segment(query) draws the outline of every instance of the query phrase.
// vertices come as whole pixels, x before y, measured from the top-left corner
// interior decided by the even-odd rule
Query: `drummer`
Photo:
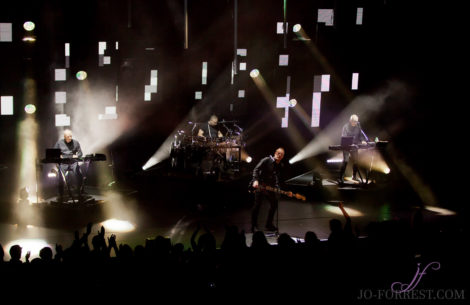
[[[221,128],[218,123],[218,117],[214,114],[212,114],[208,122],[200,125],[199,128],[198,132],[198,136],[207,139],[207,138],[212,139],[222,138],[223,136],[222,131],[221,133]]]

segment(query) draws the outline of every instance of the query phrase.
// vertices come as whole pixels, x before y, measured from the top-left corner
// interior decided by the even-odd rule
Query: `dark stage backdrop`
[[[13,0],[3,4],[0,13],[3,35],[0,44],[0,96],[13,98],[13,115],[0,115],[0,137],[3,148],[0,161],[14,173],[20,154],[18,124],[28,116],[23,110],[27,102],[33,100],[37,110],[35,117],[39,126],[38,149],[40,155],[58,139],[62,127],[55,126],[65,117],[88,153],[105,152],[114,156],[117,171],[129,173],[140,171],[142,166],[176,129],[188,127],[187,122],[206,121],[212,112],[222,119],[239,121],[247,141],[246,151],[257,161],[280,145],[286,148],[288,160],[332,123],[355,99],[364,95],[377,97],[397,83],[403,89],[389,92],[384,103],[361,123],[372,137],[385,134],[400,154],[443,197],[447,196],[444,176],[449,175],[449,167],[444,160],[450,156],[446,145],[432,145],[442,140],[451,143],[455,121],[448,118],[454,115],[456,101],[451,96],[454,69],[459,59],[451,34],[455,34],[459,27],[450,25],[447,8],[426,2],[404,1],[370,1],[174,0],[105,0],[101,1],[32,1],[28,3]],[[35,43],[23,42],[27,33],[22,26],[27,19],[35,22]],[[321,105],[316,114],[317,124],[312,128],[313,93],[321,93]],[[254,69],[258,69],[265,82],[264,91],[257,87],[249,74]],[[292,176],[310,169],[307,163],[301,162],[290,167]],[[279,98],[296,99],[296,107],[276,107]],[[301,24],[306,35],[302,40],[293,30],[294,24]],[[329,75],[328,91],[321,88],[321,75]],[[358,89],[351,89],[353,73],[359,73]],[[87,71],[88,78],[82,81],[76,78],[77,71]],[[65,80],[57,80],[56,73],[65,73]],[[285,20],[287,33],[278,33]],[[66,102],[56,103],[66,91]],[[359,22],[358,8],[362,9],[362,18]],[[11,28],[11,42],[6,33]]]

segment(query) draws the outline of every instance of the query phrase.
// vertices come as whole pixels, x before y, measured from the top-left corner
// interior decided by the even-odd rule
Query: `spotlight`
[[[294,107],[298,104],[297,103],[296,99],[291,99],[289,102],[289,107]]]
[[[32,104],[27,104],[29,105],[26,105],[24,109],[26,113],[31,114],[35,113],[36,111],[36,106]]]
[[[251,69],[250,76],[250,77],[255,78],[259,76],[259,70],[257,69],[253,69],[252,71]]]
[[[122,232],[120,233],[130,232],[135,230],[135,225],[129,221],[116,219],[112,218],[114,219],[109,219],[101,223],[102,227],[103,225],[107,231],[116,232]]]
[[[328,204],[324,206],[324,209],[331,213],[338,215],[343,215],[343,213],[339,207]],[[365,215],[360,211],[355,209],[349,208],[344,208],[348,214],[352,217],[359,217]]]
[[[246,158],[246,162],[249,163],[253,162],[252,161],[252,157],[250,156],[249,156]]]
[[[389,174],[390,172],[390,168],[386,167],[383,171],[385,174]]]
[[[14,245],[19,245],[22,249],[22,255],[23,255],[28,252],[31,252],[31,256],[30,259],[34,258],[39,257],[39,253],[42,248],[47,247],[52,247],[45,240],[39,239],[19,239],[17,240],[12,240],[6,243],[5,248],[5,249],[9,249]],[[28,229],[36,229],[33,227],[27,226]]]
[[[300,24],[297,24],[293,26],[293,32],[297,33],[298,32],[300,31],[302,27],[301,26]]]
[[[84,71],[78,71],[76,74],[76,78],[79,80],[85,80],[87,77],[87,73]]]
[[[30,21],[26,21],[23,25],[23,27],[26,31],[30,31],[34,30],[35,26],[34,22]]]

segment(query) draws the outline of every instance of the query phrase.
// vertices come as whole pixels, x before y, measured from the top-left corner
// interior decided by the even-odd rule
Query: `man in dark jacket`
[[[285,153],[284,149],[280,147],[275,151],[274,156],[269,156],[264,158],[258,163],[253,172],[252,186],[255,190],[264,185],[276,188],[280,188],[280,175],[281,161],[284,157]],[[255,196],[254,205],[252,210],[251,221],[252,230],[253,232],[257,230],[257,224],[258,216],[261,204],[264,198],[268,200],[270,204],[270,207],[266,224],[266,229],[270,231],[277,231],[277,227],[274,227],[273,220],[278,204],[278,195],[274,192],[255,191]]]

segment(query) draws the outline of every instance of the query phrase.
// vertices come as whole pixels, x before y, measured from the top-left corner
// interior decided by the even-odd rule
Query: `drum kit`
[[[225,131],[221,130],[224,136],[215,138],[203,137],[197,135],[197,126],[205,123],[199,123],[189,122],[188,127],[193,125],[192,129],[188,128],[179,130],[175,133],[171,146],[170,152],[171,164],[172,167],[178,169],[201,171],[204,173],[212,172],[215,167],[218,171],[229,170],[239,170],[239,165],[241,158],[241,150],[246,145],[242,133],[243,129],[238,126],[236,121],[220,121],[219,124]]]

